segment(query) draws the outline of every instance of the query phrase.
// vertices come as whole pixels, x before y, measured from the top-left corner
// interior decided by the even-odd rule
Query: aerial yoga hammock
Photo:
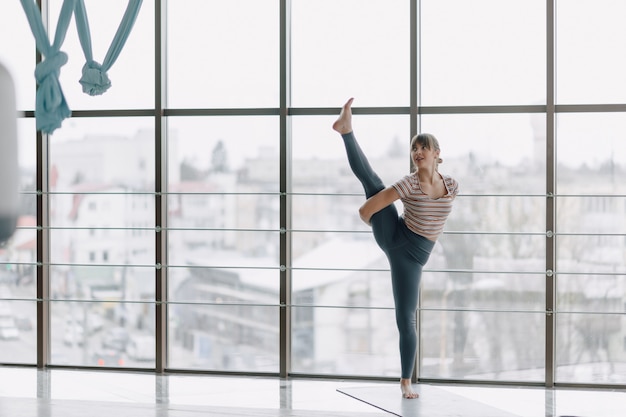
[[[123,18],[102,64],[93,60],[90,31],[83,0],[64,0],[61,9],[53,45],[49,40],[43,24],[41,14],[36,4],[31,0],[20,0],[36,41],[37,48],[44,58],[36,65],[35,76],[38,84],[35,113],[37,130],[50,134],[60,127],[63,120],[72,114],[66,101],[59,81],[60,69],[69,60],[67,54],[60,50],[66,35],[69,23],[74,13],[76,17],[76,24],[81,45],[86,61],[83,67],[80,81],[83,91],[91,96],[104,94],[111,85],[107,72],[111,67],[118,57],[131,31],[141,6],[142,0],[130,0]]]
[[[93,60],[89,25],[83,0],[76,0],[75,13],[76,24],[81,45],[86,61],[82,69],[82,76],[80,82],[83,88],[83,92],[93,96],[105,93],[111,85],[107,72],[117,59],[129,35],[138,14],[142,0],[130,0],[123,18],[102,64]]]

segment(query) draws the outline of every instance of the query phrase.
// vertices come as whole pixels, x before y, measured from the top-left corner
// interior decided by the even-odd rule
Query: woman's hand
[[[359,208],[359,213],[360,217],[366,224],[371,225],[370,221],[372,216],[379,211],[388,206],[400,198],[400,197],[394,187],[388,187],[366,200],[366,202]]]

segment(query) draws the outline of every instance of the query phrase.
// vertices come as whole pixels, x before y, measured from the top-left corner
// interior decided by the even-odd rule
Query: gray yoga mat
[[[398,385],[383,386],[344,388],[336,390],[341,393],[391,414],[402,417],[519,417],[519,416],[483,403],[469,399],[430,385],[415,385],[415,389],[419,393],[420,397],[416,399],[403,399]]]

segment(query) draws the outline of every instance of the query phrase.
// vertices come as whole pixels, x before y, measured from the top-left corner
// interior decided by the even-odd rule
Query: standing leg
[[[429,258],[434,246],[434,242],[413,233],[403,226],[396,239],[397,246],[386,252],[391,266],[392,283],[397,324],[399,335],[401,362],[401,388],[404,398],[416,398],[420,395],[413,391],[411,383],[411,376],[415,363],[418,342],[416,326],[416,316],[418,305],[422,270]]]
[[[406,254],[406,247],[400,247],[387,253],[391,265],[392,285],[395,306],[396,320],[399,336],[399,344],[401,363],[401,387],[404,398],[417,398],[418,394],[411,390],[411,378],[415,363],[417,347],[416,316],[418,302],[422,265]]]

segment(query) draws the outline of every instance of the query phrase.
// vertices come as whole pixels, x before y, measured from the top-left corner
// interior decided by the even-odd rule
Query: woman
[[[331,127],[342,136],[351,169],[364,187],[366,200],[359,210],[360,218],[372,227],[375,240],[387,256],[390,265],[397,326],[399,331],[399,342],[401,362],[401,390],[404,398],[418,398],[418,394],[412,390],[411,377],[414,366],[417,346],[416,317],[420,281],[422,268],[427,261],[437,239],[442,232],[446,220],[452,208],[452,203],[458,192],[458,182],[452,178],[438,172],[440,149],[437,139],[431,134],[419,134],[412,139],[410,154],[416,170],[390,186],[385,187],[378,175],[374,172],[358,144],[352,130],[351,113],[352,97],[343,106],[339,117]],[[394,202],[400,198],[404,206],[404,214],[399,217]]]

